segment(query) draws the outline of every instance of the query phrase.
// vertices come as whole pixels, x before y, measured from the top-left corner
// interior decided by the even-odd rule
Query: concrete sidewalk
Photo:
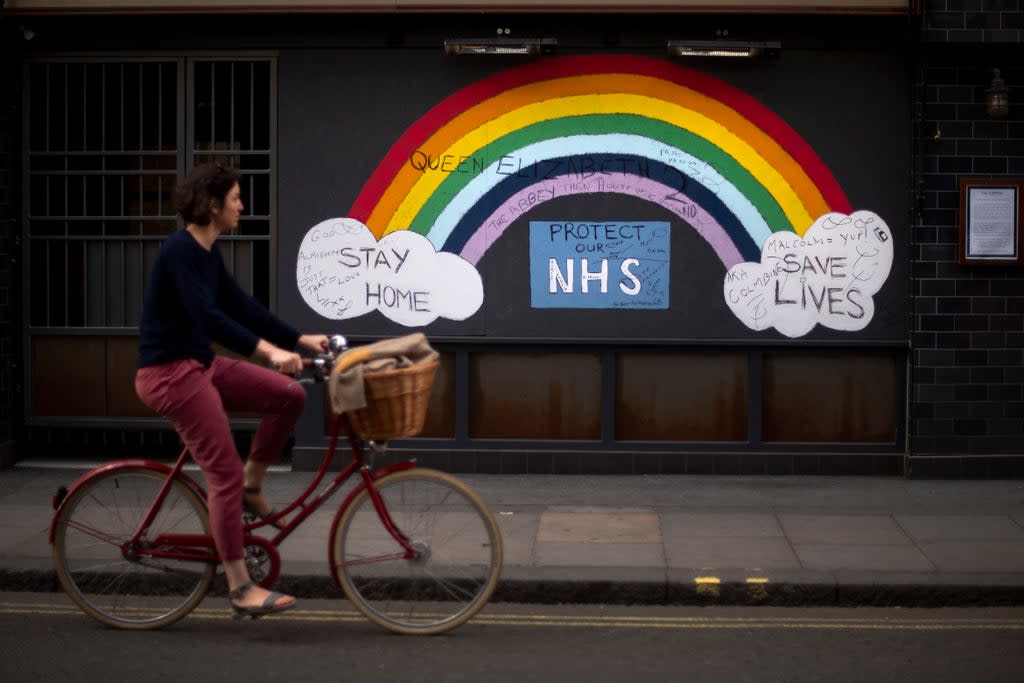
[[[891,478],[555,475],[458,475],[480,493],[496,513],[505,542],[505,565],[496,600],[549,603],[570,602],[672,604],[887,605],[1024,604],[1024,481],[911,481]],[[0,590],[56,590],[47,536],[51,496],[58,486],[70,484],[83,471],[24,465],[0,472]],[[327,534],[340,497],[336,497],[281,545],[282,575],[277,587],[304,596],[341,595],[328,576]],[[270,472],[264,488],[275,503],[285,502],[309,485],[313,473]]]

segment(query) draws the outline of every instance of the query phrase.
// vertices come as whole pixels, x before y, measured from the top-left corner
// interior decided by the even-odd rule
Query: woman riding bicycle
[[[232,610],[236,618],[281,612],[294,606],[295,598],[255,586],[244,563],[242,506],[261,518],[275,513],[260,489],[267,467],[278,460],[306,402],[305,389],[290,376],[302,371],[302,360],[294,348],[316,353],[328,350],[327,335],[302,335],[241,289],[224,265],[216,239],[237,227],[243,206],[236,172],[215,163],[196,166],[175,189],[175,209],[187,225],[164,242],[156,258],[146,290],[140,324],[140,345],[135,384],[139,397],[149,407],[169,420],[201,469],[207,482],[209,517],[216,546],[223,563]],[[227,415],[228,410],[264,413],[244,467],[235,446]],[[210,342],[215,342],[245,357],[265,362],[275,369],[214,354]]]

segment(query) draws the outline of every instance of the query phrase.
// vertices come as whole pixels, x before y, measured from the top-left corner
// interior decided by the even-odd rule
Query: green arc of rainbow
[[[420,118],[397,140],[365,184],[348,214],[366,224],[377,238],[395,229],[409,229],[428,235],[436,247],[456,251],[485,226],[463,226],[461,244],[449,239],[456,223],[472,210],[485,199],[495,206],[522,187],[510,187],[505,197],[499,190],[507,176],[499,169],[503,159],[511,163],[526,149],[547,158],[565,158],[572,150],[558,142],[587,136],[621,145],[627,139],[651,142],[631,146],[660,164],[676,162],[680,185],[701,183],[723,198],[722,207],[707,210],[730,213],[759,245],[768,231],[790,230],[801,235],[818,216],[835,211],[849,214],[850,204],[830,171],[808,144],[774,113],[751,96],[715,77],[668,61],[636,56],[597,55],[546,59],[509,69],[455,92]],[[411,161],[416,157],[450,160],[456,172],[433,171]],[[718,179],[722,179],[732,194],[719,192]],[[446,215],[446,226],[437,222]]]

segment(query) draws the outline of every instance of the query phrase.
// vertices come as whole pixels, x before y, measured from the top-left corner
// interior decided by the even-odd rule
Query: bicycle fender
[[[338,579],[337,565],[330,551],[330,544],[336,533],[342,515],[354,499],[358,495],[367,487],[363,480],[348,494],[339,507],[332,522],[328,536],[328,555],[330,559],[330,573],[332,580],[337,587],[342,588]],[[372,479],[375,481],[393,473],[418,467],[416,460],[408,460],[396,463],[371,472]]]
[[[120,469],[150,469],[168,475],[173,471],[173,467],[162,462],[140,459],[131,459],[112,462],[89,471],[78,478],[67,490],[59,500],[55,496],[53,500],[55,511],[49,527],[48,540],[52,546],[55,538],[57,520],[67,500],[84,483],[98,476]],[[178,478],[197,493],[202,501],[206,500],[206,490],[185,472],[179,472]]]

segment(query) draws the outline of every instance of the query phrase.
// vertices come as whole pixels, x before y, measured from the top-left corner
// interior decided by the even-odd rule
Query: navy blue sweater
[[[257,300],[242,290],[227,270],[216,242],[209,252],[185,229],[168,237],[156,257],[145,294],[140,324],[140,351],[137,366],[144,367],[192,357],[208,367],[215,356],[210,345],[214,341],[246,357],[252,355],[261,337],[284,349],[294,349],[300,334],[268,310]]]

